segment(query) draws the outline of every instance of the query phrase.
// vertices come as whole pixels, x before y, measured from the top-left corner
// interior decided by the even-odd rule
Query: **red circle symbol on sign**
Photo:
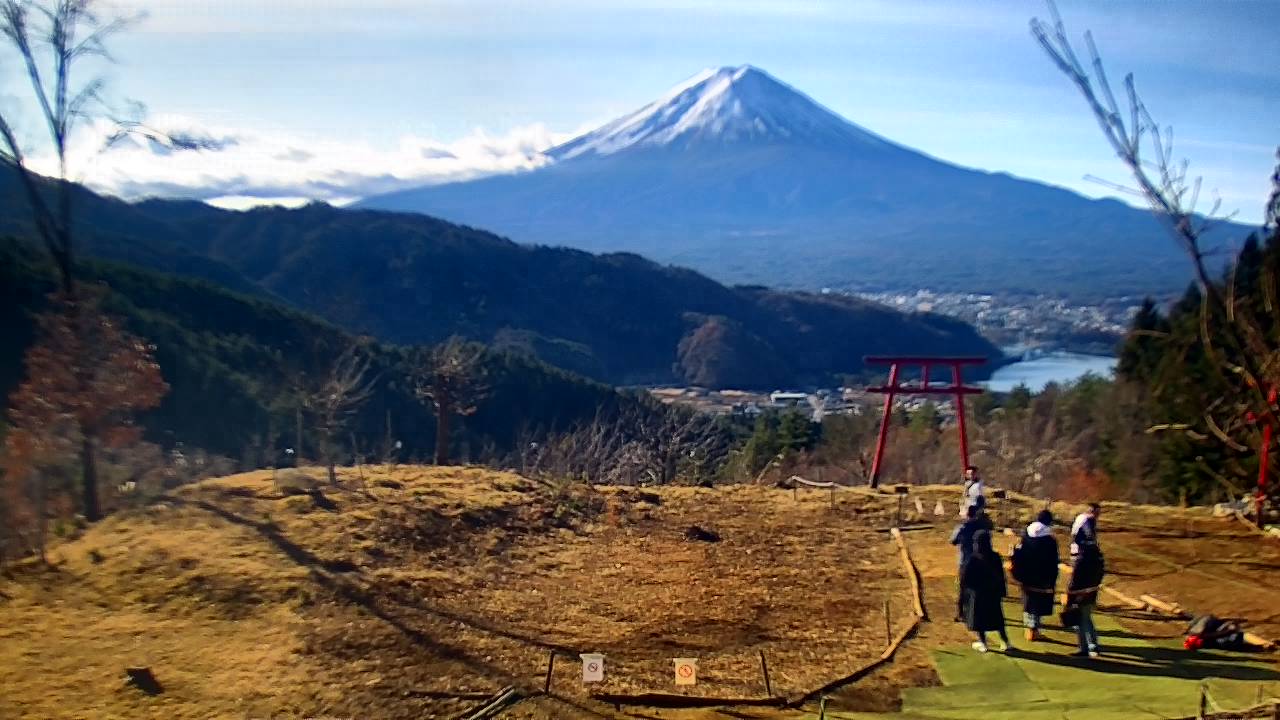
[[[588,664],[588,669],[590,672],[594,672],[598,671],[599,667],[597,663],[592,662]]]
[[[678,667],[678,671],[680,675],[684,677],[688,677],[692,676],[694,671],[692,666],[686,664]]]

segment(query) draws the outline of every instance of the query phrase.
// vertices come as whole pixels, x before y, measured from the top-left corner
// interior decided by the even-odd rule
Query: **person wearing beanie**
[[[1092,614],[1105,572],[1105,560],[1097,540],[1097,520],[1100,510],[1098,503],[1091,503],[1087,511],[1077,516],[1072,528],[1072,572],[1065,597],[1063,615],[1072,618],[1078,634],[1079,650],[1073,654],[1077,657],[1098,657],[1100,651],[1097,633],[1092,620]]]
[[[1059,571],[1059,550],[1057,542],[1052,533],[1053,517],[1051,512],[1046,509],[1039,512],[1035,520],[1026,527],[1017,546],[1013,550],[1011,558],[1012,563],[1011,574],[1023,590],[1024,624],[1027,641],[1037,641],[1041,639],[1042,618],[1052,615],[1055,603],[1054,595]]]

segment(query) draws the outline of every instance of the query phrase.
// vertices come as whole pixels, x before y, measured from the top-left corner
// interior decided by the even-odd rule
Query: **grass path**
[[[1095,613],[1103,651],[1102,658],[1086,659],[1070,657],[1077,648],[1075,632],[1050,627],[1041,642],[1031,643],[1021,638],[1021,602],[1013,601],[1005,604],[1005,614],[1013,644],[1009,652],[980,654],[966,645],[945,645],[929,652],[942,686],[904,689],[900,713],[827,712],[827,718],[846,720],[958,720],[968,718],[991,720],[1152,720],[1195,716],[1202,683],[1208,691],[1211,710],[1234,710],[1258,704],[1263,699],[1280,698],[1280,659],[1273,654],[1259,655],[1201,651],[1192,653],[1181,647],[1180,638],[1144,636],[1125,627],[1119,614]]]

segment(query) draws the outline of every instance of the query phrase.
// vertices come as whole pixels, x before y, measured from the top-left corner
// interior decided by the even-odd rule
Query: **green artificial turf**
[[[1195,715],[1198,708],[1201,684],[1208,690],[1212,710],[1233,710],[1255,705],[1259,697],[1280,697],[1280,663],[1275,656],[1183,650],[1179,639],[1144,639],[1126,631],[1110,616],[1094,613],[1104,656],[1096,659],[1072,658],[1076,645],[1074,632],[1052,628],[1046,631],[1046,641],[1033,643],[1022,640],[1020,628],[1009,627],[1014,646],[1007,654],[992,651],[983,655],[968,647],[941,648],[932,654],[942,686],[904,690],[902,713],[827,713],[832,720],[965,720],[971,718],[990,720],[1154,720]],[[1007,604],[1006,619],[1021,618],[1019,605]]]

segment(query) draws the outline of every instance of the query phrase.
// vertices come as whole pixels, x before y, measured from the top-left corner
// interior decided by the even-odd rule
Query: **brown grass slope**
[[[591,717],[611,710],[589,700],[589,692],[673,691],[671,657],[692,656],[700,659],[698,694],[723,697],[764,696],[758,652],[768,656],[775,694],[798,695],[849,672],[884,648],[884,601],[888,599],[895,630],[909,621],[909,592],[894,547],[882,528],[888,521],[886,502],[849,491],[832,506],[825,492],[807,495],[757,487],[632,489],[551,489],[519,476],[471,468],[384,468],[342,471],[339,485],[312,495],[281,496],[265,471],[199,483],[149,505],[113,517],[53,549],[54,568],[20,565],[0,585],[0,717],[59,718],[357,718],[453,717],[478,702],[447,695],[493,692],[508,685],[541,690],[550,652],[558,653],[552,691],[559,697],[518,707],[512,717]],[[590,650],[607,654],[608,681],[597,688],[580,684],[576,654]],[[150,666],[165,690],[153,698],[123,684],[123,670],[131,666]],[[715,544],[685,539],[691,524],[716,531],[723,539]]]
[[[615,718],[613,707],[592,701],[589,693],[681,692],[722,698],[764,696],[758,653],[768,658],[774,693],[796,698],[852,671],[880,653],[885,643],[883,603],[889,601],[892,633],[906,626],[911,614],[907,579],[887,533],[897,498],[858,490],[792,492],[753,486],[653,489],[549,487],[515,475],[474,468],[378,467],[341,471],[339,485],[311,494],[282,496],[264,471],[191,485],[145,507],[119,514],[52,549],[53,568],[22,564],[0,580],[0,718],[453,718],[481,703],[472,696],[512,686],[541,691],[550,654],[557,654],[551,697],[520,704],[506,718]],[[1193,610],[1249,617],[1265,636],[1280,636],[1273,603],[1280,578],[1280,545],[1206,511],[1107,505],[1101,526],[1113,585],[1130,595],[1148,591]],[[946,542],[958,488],[913,488],[926,512],[918,517],[910,500],[905,520],[934,522],[934,529],[908,533],[932,618],[886,667],[837,693],[832,705],[848,710],[893,710],[902,688],[936,683],[928,650],[967,642],[966,632],[948,620],[954,601],[954,550]],[[591,688],[579,682],[578,652],[605,652],[608,682]],[[123,684],[123,670],[132,666],[150,666],[165,689],[153,698]],[[671,657],[699,658],[699,685],[689,691],[673,687]],[[793,713],[759,710],[662,712],[664,718],[795,717]],[[1150,636],[1177,636],[1182,625],[1153,618],[1124,620]],[[1005,524],[1017,526],[1036,508],[1017,499],[992,509]],[[693,524],[719,533],[721,542],[690,541],[685,534]],[[657,710],[623,710],[625,717],[653,717]],[[948,503],[946,517],[931,513],[938,499]]]

